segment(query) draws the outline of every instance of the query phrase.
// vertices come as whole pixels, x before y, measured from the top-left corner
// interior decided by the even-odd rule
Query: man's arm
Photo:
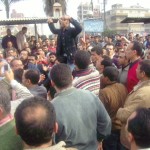
[[[104,106],[101,101],[97,98],[97,115],[98,113],[97,120],[97,138],[99,142],[101,141],[107,136],[111,133],[111,120]]]
[[[74,25],[75,28],[74,28],[72,33],[75,38],[82,30],[82,28],[79,22],[72,18],[70,18],[70,23]]]
[[[52,18],[49,18],[47,22],[48,22],[48,25],[50,29],[53,34],[58,34],[60,30],[61,29],[56,29],[54,25],[53,20]]]
[[[15,80],[14,79],[14,72],[13,74],[12,70],[8,70],[10,71],[6,71],[5,74],[6,79],[9,81],[11,86],[14,91],[15,89],[15,91],[17,95],[17,99],[23,98],[21,99],[23,99],[33,96],[28,89],[19,83]]]

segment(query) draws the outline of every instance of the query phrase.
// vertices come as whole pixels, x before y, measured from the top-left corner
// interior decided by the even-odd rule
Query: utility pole
[[[106,21],[106,0],[103,0],[103,4],[104,16],[104,29],[108,28],[105,26],[107,26]]]

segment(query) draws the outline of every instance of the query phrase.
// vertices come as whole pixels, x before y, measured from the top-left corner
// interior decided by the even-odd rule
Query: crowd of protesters
[[[126,36],[119,34],[104,37],[97,35],[93,36],[91,35],[79,36],[82,28],[78,22],[69,16],[65,16],[59,19],[60,25],[60,29],[55,28],[52,17],[48,19],[48,25],[52,33],[56,34],[56,38],[48,39],[50,38],[43,39],[39,36],[37,40],[34,35],[27,39],[27,27],[23,27],[16,36],[12,35],[11,30],[7,28],[6,35],[2,40],[2,49],[0,51],[0,149],[5,150],[29,150],[33,149],[40,150],[106,150],[146,150],[150,149],[150,83],[150,35],[144,36],[130,32]],[[70,28],[70,23],[75,26]]]

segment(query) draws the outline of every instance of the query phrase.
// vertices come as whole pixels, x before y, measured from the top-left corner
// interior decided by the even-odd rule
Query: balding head
[[[16,126],[18,133],[26,144],[30,146],[40,146],[51,141],[52,136],[55,125],[56,119],[55,111],[53,105],[48,101],[47,100],[40,97],[33,97],[23,101],[18,107],[16,110],[15,114]]]

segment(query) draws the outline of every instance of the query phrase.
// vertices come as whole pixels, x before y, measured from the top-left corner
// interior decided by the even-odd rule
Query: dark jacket
[[[65,54],[67,55],[67,59],[68,61],[72,61],[74,55],[77,49],[76,37],[82,30],[82,28],[78,22],[72,18],[71,18],[70,22],[74,25],[75,28],[69,27],[63,31],[63,29],[56,29],[53,23],[50,23],[49,26],[50,29],[53,34],[58,34],[57,41],[57,47],[56,52],[57,56],[64,56]]]
[[[7,35],[3,37],[2,41],[2,45],[3,49],[6,49],[7,47],[7,42],[10,41],[11,41],[13,45],[17,50],[18,47],[17,46],[16,37],[12,35],[9,36]]]

